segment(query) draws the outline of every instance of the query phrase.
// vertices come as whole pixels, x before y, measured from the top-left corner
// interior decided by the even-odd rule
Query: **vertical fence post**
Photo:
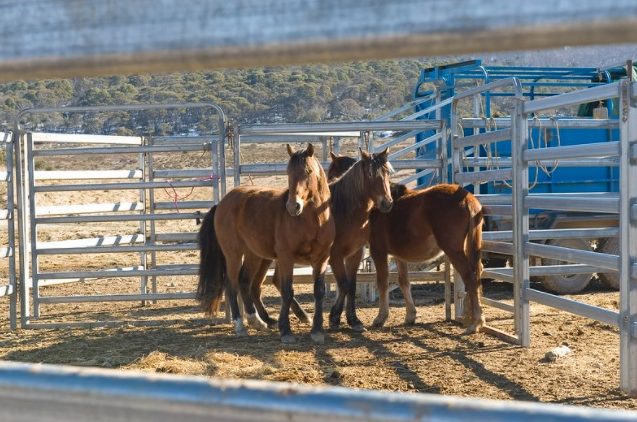
[[[25,134],[16,126],[13,136],[14,138],[13,144],[15,161],[15,171],[17,194],[17,214],[19,246],[19,254],[18,267],[19,273],[20,317],[20,324],[22,328],[26,328],[30,318],[30,303],[28,277],[28,248],[24,239],[27,239],[27,213],[26,200],[25,196],[27,192],[23,169],[24,161],[22,144]]]
[[[240,175],[240,168],[241,164],[240,153],[241,137],[239,131],[237,130],[233,139],[234,143],[233,144],[233,156],[234,178],[234,187],[239,187],[241,183]]]
[[[451,298],[451,280],[453,277],[453,299],[455,320],[459,320],[463,318],[463,309],[465,293],[465,289],[464,284],[460,276],[457,272],[450,273],[445,278],[445,284],[446,314],[450,313],[450,304],[446,301]],[[455,176],[462,172],[462,148],[457,148],[456,143],[457,139],[463,135],[459,131],[459,121],[457,107],[457,100],[454,99],[451,105],[451,134],[450,138],[452,154],[452,182],[455,182]]]
[[[512,191],[513,225],[513,240],[514,254],[513,258],[514,268],[514,317],[515,333],[521,345],[528,347],[530,342],[529,304],[525,293],[529,285],[529,259],[526,246],[529,239],[529,211],[524,204],[525,199],[529,192],[528,171],[528,164],[522,156],[527,147],[528,127],[526,115],[523,110],[524,102],[522,98],[516,97],[512,119],[512,167],[513,187]]]
[[[9,298],[9,315],[10,329],[14,331],[17,327],[16,314],[17,316],[17,303],[18,291],[16,271],[15,228],[15,202],[14,193],[15,189],[14,178],[14,148],[15,138],[11,132],[7,132],[7,139],[4,139],[7,176],[6,180],[7,186],[7,245],[8,251],[7,255],[8,261],[8,289],[10,289]]]
[[[637,338],[635,330],[636,319],[634,315],[637,310],[637,279],[633,269],[637,261],[637,222],[633,210],[637,210],[637,108],[631,106],[631,96],[635,94],[635,84],[625,79],[620,86],[620,126],[621,148],[620,171],[620,228],[619,232],[620,246],[620,375],[620,384],[623,391],[632,396],[637,396]]]

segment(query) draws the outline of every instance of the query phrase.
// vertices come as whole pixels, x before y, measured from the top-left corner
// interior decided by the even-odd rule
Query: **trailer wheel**
[[[587,287],[594,273],[585,273],[583,274],[574,274],[539,277],[540,281],[545,288],[557,294],[572,294],[579,293]],[[591,243],[585,239],[555,239],[547,242],[547,244],[583,250],[592,250]],[[568,264],[565,262],[553,259],[548,259],[542,258],[542,265],[551,265]]]
[[[607,273],[598,273],[601,283],[610,288],[615,290],[619,290],[619,274],[616,272],[611,272]],[[602,244],[600,250],[603,253],[618,255],[619,253],[619,241],[618,237],[613,237],[605,240]]]

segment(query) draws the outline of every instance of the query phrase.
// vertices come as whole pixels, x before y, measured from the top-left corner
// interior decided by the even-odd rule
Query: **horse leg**
[[[287,260],[279,259],[277,265],[279,271],[282,302],[278,323],[282,343],[294,343],[296,340],[292,333],[290,326],[289,317],[290,305],[294,295],[293,286],[293,270],[294,264],[292,260]]]
[[[330,329],[337,329],[340,325],[340,321],[343,310],[348,287],[347,284],[347,274],[344,261],[341,257],[337,257],[332,254],[329,262],[334,276],[337,282],[338,294],[336,299],[330,311],[329,318],[329,323]]]
[[[323,315],[323,301],[325,294],[325,273],[327,265],[327,260],[324,261],[313,267],[314,289],[315,307],[314,316],[311,333],[311,337],[314,342],[320,344],[324,344]]]
[[[374,327],[379,328],[384,325],[389,315],[389,303],[388,280],[388,258],[387,254],[379,251],[372,250],[370,252],[375,264],[377,277],[377,286],[379,293],[379,310],[377,315],[373,322]]]
[[[243,264],[240,274],[239,281],[242,296],[244,303],[244,308],[246,313],[248,326],[259,330],[263,330],[267,329],[267,325],[260,317],[257,313],[250,289],[255,278],[260,272],[263,260],[254,254],[250,253],[245,253]]]
[[[485,319],[483,313],[480,300],[481,292],[481,288],[480,281],[477,277],[476,272],[471,266],[468,259],[463,251],[459,251],[449,252],[445,251],[449,259],[456,270],[461,276],[467,290],[466,301],[464,311],[465,326],[467,326],[465,333],[470,334],[477,333],[485,323]]]
[[[273,260],[266,259],[261,261],[261,266],[252,281],[250,288],[250,294],[260,318],[267,324],[268,328],[273,329],[277,326],[277,320],[270,317],[262,300],[261,294],[262,290],[261,288],[267,272]],[[277,278],[277,273],[275,269],[274,277]],[[277,285],[277,281],[273,284]]]
[[[398,271],[398,279],[400,288],[403,294],[405,300],[406,308],[405,325],[414,325],[417,315],[417,313],[411,292],[411,288],[408,276],[409,269],[408,268],[408,264],[406,262],[396,258],[396,260]]]
[[[312,325],[312,317],[304,310],[302,308],[299,303],[294,296],[291,301],[291,309],[298,319],[303,323],[308,325]],[[280,282],[277,276],[277,270],[275,267],[275,277],[273,278],[273,282],[275,286],[279,292],[281,291]]]
[[[238,294],[239,280],[242,265],[241,264],[241,254],[233,253],[225,253],[226,258],[227,274],[228,279],[226,285],[226,299],[230,307],[235,333],[238,336],[245,336],[248,334],[243,322],[239,307],[237,295]]]
[[[348,284],[346,319],[351,329],[356,332],[364,332],[365,328],[362,322],[358,318],[356,314],[355,305],[356,292],[357,282],[356,278],[363,254],[363,248],[362,248],[346,259],[346,265]]]

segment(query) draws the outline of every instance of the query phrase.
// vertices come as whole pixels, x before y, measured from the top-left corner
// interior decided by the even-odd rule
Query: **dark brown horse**
[[[250,283],[260,274],[265,274],[272,261],[276,259],[282,303],[278,324],[282,342],[294,342],[289,323],[289,309],[293,297],[292,276],[295,263],[309,264],[313,267],[315,305],[316,315],[314,319],[311,333],[313,341],[324,342],[322,311],[325,288],[324,276],[331,247],[335,237],[335,226],[330,207],[330,192],[325,174],[310,144],[306,150],[295,152],[287,145],[290,157],[287,169],[289,189],[274,189],[254,187],[240,187],[232,190],[205,217],[199,232],[200,254],[199,282],[197,296],[206,311],[213,314],[217,311],[225,286],[227,300],[230,306],[236,334],[247,335],[239,309],[237,291],[241,292],[249,326],[262,330],[267,326],[257,314],[250,293]]]
[[[374,206],[381,212],[389,212],[393,204],[390,191],[389,176],[393,170],[387,159],[387,150],[373,156],[361,150],[361,160],[357,161],[338,179],[330,183],[331,201],[331,208],[336,228],[336,236],[331,249],[329,262],[339,287],[339,294],[330,314],[330,326],[334,328],[340,324],[340,317],[347,297],[347,321],[353,330],[363,331],[364,327],[355,312],[356,273],[361,259],[362,249],[369,239],[368,218]],[[262,318],[270,324],[274,321],[268,316],[260,296],[263,277],[254,279],[252,297]],[[298,317],[303,320],[308,318],[297,304],[294,309]]]
[[[478,332],[484,324],[484,318],[480,301],[481,293],[480,277],[482,270],[480,255],[483,216],[481,203],[472,194],[460,186],[451,184],[441,184],[422,190],[412,190],[402,185],[392,183],[391,189],[394,202],[392,210],[387,214],[372,212],[370,216],[370,252],[376,267],[379,292],[379,312],[374,321],[374,326],[381,327],[385,322],[389,314],[388,299],[388,255],[392,254],[397,261],[399,284],[405,298],[407,308],[405,324],[413,324],[417,316],[409,285],[407,263],[431,261],[445,253],[466,285],[468,295],[464,310],[465,324],[469,333]],[[337,177],[354,163],[354,158],[332,155],[332,163],[328,171],[328,179]],[[350,266],[354,267],[353,261]]]

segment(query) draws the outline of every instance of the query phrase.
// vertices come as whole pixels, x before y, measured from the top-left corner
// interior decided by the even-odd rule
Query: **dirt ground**
[[[0,300],[0,358],[8,360],[236,378],[288,381],[310,384],[330,384],[357,388],[559,403],[610,408],[637,409],[637,401],[622,394],[619,389],[619,336],[615,328],[536,304],[531,305],[531,348],[513,346],[486,334],[464,335],[461,326],[444,321],[444,300],[442,283],[423,283],[412,286],[419,313],[416,326],[403,326],[405,311],[399,291],[393,292],[391,314],[385,328],[356,333],[345,327],[328,333],[325,344],[316,346],[309,338],[309,327],[291,318],[298,342],[292,345],[281,345],[277,332],[250,332],[250,337],[236,338],[229,323],[214,324],[205,319],[193,300],[164,301],[144,305],[129,302],[101,303],[77,303],[42,306],[41,321],[154,321],[149,327],[128,323],[119,326],[93,328],[8,330],[6,297]],[[139,292],[139,279],[115,279],[56,285],[42,288],[43,295],[130,293]],[[106,268],[113,265],[134,264],[138,256],[107,255],[47,256],[41,262],[43,270]],[[102,225],[42,229],[41,240],[60,240],[103,235],[113,228]],[[617,310],[619,295],[595,282],[575,299]],[[192,292],[196,285],[196,276],[158,278],[158,292]],[[505,283],[485,282],[485,296],[512,303],[512,288]],[[486,314],[489,325],[511,332],[513,328],[510,316],[497,309],[487,308]],[[197,262],[197,251],[157,254],[162,262]],[[308,311],[312,311],[313,304],[310,285],[298,285],[296,289],[297,296]],[[369,326],[376,314],[376,304],[359,302],[359,316]],[[267,309],[277,315],[279,300],[274,287],[268,286],[265,292]],[[547,351],[566,343],[572,352],[552,362],[545,359]],[[164,230],[197,231],[195,222],[186,221],[169,224]],[[43,202],[68,203],[81,198],[68,196],[46,196]],[[98,202],[101,191],[81,196],[82,203]],[[119,234],[133,232],[138,228],[120,226]],[[267,161],[267,147],[255,156]],[[285,179],[275,178],[267,182],[280,185]],[[331,306],[331,295],[327,301],[324,312]]]

